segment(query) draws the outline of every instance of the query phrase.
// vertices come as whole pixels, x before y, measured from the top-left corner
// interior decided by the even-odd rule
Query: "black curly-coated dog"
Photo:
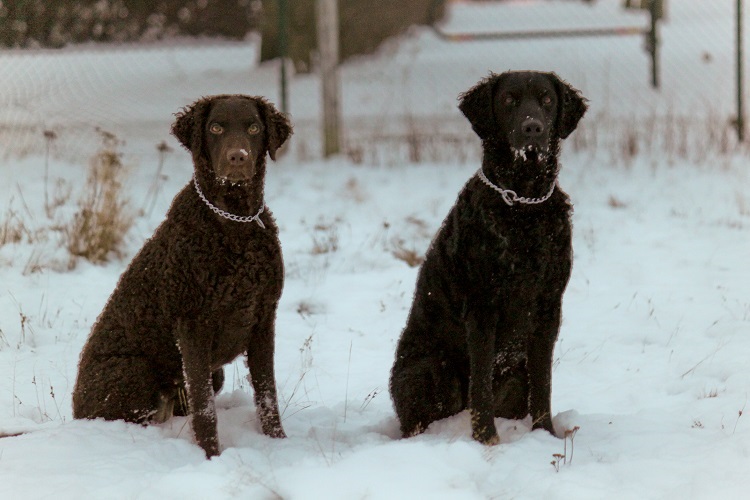
[[[483,143],[482,168],[468,181],[434,239],[419,272],[413,304],[405,328],[399,340],[390,381],[391,395],[404,437],[422,433],[431,422],[470,409],[473,439],[492,445],[499,441],[493,417],[519,419],[531,414],[534,428],[543,428],[553,433],[550,404],[552,355],[561,320],[561,300],[570,275],[572,259],[569,197],[557,185],[559,143],[575,130],[587,107],[579,92],[552,73],[525,72],[494,73],[460,96],[460,108]]]
[[[283,285],[283,265],[277,225],[264,203],[265,153],[272,158],[292,132],[288,119],[263,98],[238,95],[221,95],[201,99],[178,114],[171,133],[193,154],[194,179],[176,196],[166,218],[126,269],[96,322],[82,352],[73,399],[74,418],[122,419],[132,422],[163,422],[175,414],[191,413],[194,436],[209,458],[219,453],[214,395],[223,383],[223,366],[245,352],[262,432],[273,437],[285,437],[279,416],[274,371],[275,314]],[[187,394],[187,408],[180,404],[180,394]]]

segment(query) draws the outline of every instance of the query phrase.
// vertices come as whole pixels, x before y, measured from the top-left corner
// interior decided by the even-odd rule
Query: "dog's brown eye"
[[[213,134],[218,134],[216,135],[223,133],[224,130],[222,126],[217,123],[212,123],[209,129],[209,131]]]
[[[248,131],[249,134],[254,135],[260,132],[260,128],[258,124],[253,124],[249,126]]]
[[[515,103],[515,99],[511,96],[506,96],[505,98],[504,96],[503,102],[506,106],[510,106],[514,104]]]
[[[552,99],[549,95],[545,95],[544,97],[543,95],[542,101],[543,105],[547,106],[551,104],[552,103]]]

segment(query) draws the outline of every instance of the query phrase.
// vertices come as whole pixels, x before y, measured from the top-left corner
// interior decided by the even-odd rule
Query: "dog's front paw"
[[[472,435],[473,439],[485,445],[495,445],[499,443],[499,439],[492,415],[481,411],[472,410],[472,421],[471,419]]]
[[[285,438],[287,437],[283,429],[280,424],[273,425],[272,423],[268,425],[263,425],[262,427],[263,433],[270,437],[275,438]]]
[[[275,438],[285,438],[287,437],[283,429],[279,428],[273,431],[273,432],[268,434],[270,437]]]
[[[499,444],[499,436],[494,425],[481,426],[477,427],[478,426],[473,427],[472,434],[473,439],[485,445],[492,446]]]
[[[218,441],[218,437],[214,438],[210,438],[198,439],[198,443],[204,451],[207,459],[211,459],[215,456],[220,456],[220,451]]]

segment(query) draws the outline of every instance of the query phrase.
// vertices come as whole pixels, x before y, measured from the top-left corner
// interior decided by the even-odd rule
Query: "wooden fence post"
[[[743,24],[742,20],[743,10],[742,0],[737,0],[737,46],[736,51],[737,59],[736,63],[737,95],[737,126],[738,140],[744,143],[744,108],[743,75]]]
[[[280,74],[280,107],[282,112],[289,113],[288,98],[288,77],[286,67],[288,56],[289,25],[288,18],[289,13],[287,0],[278,0],[278,39],[279,53],[281,61]]]
[[[317,25],[318,45],[320,57],[320,69],[322,85],[323,113],[323,155],[327,158],[340,152],[340,89],[338,71],[339,49],[339,25],[338,0],[316,0],[317,8]]]

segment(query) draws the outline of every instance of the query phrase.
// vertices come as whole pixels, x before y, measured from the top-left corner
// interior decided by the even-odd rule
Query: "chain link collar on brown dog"
[[[265,206],[263,202],[258,212],[253,216],[239,216],[225,211],[212,204],[205,196],[201,190],[195,176],[193,176],[193,180],[196,192],[205,204],[215,213],[224,218],[237,222],[251,222],[255,221],[261,228],[265,229],[265,226],[259,216],[264,212]]]

